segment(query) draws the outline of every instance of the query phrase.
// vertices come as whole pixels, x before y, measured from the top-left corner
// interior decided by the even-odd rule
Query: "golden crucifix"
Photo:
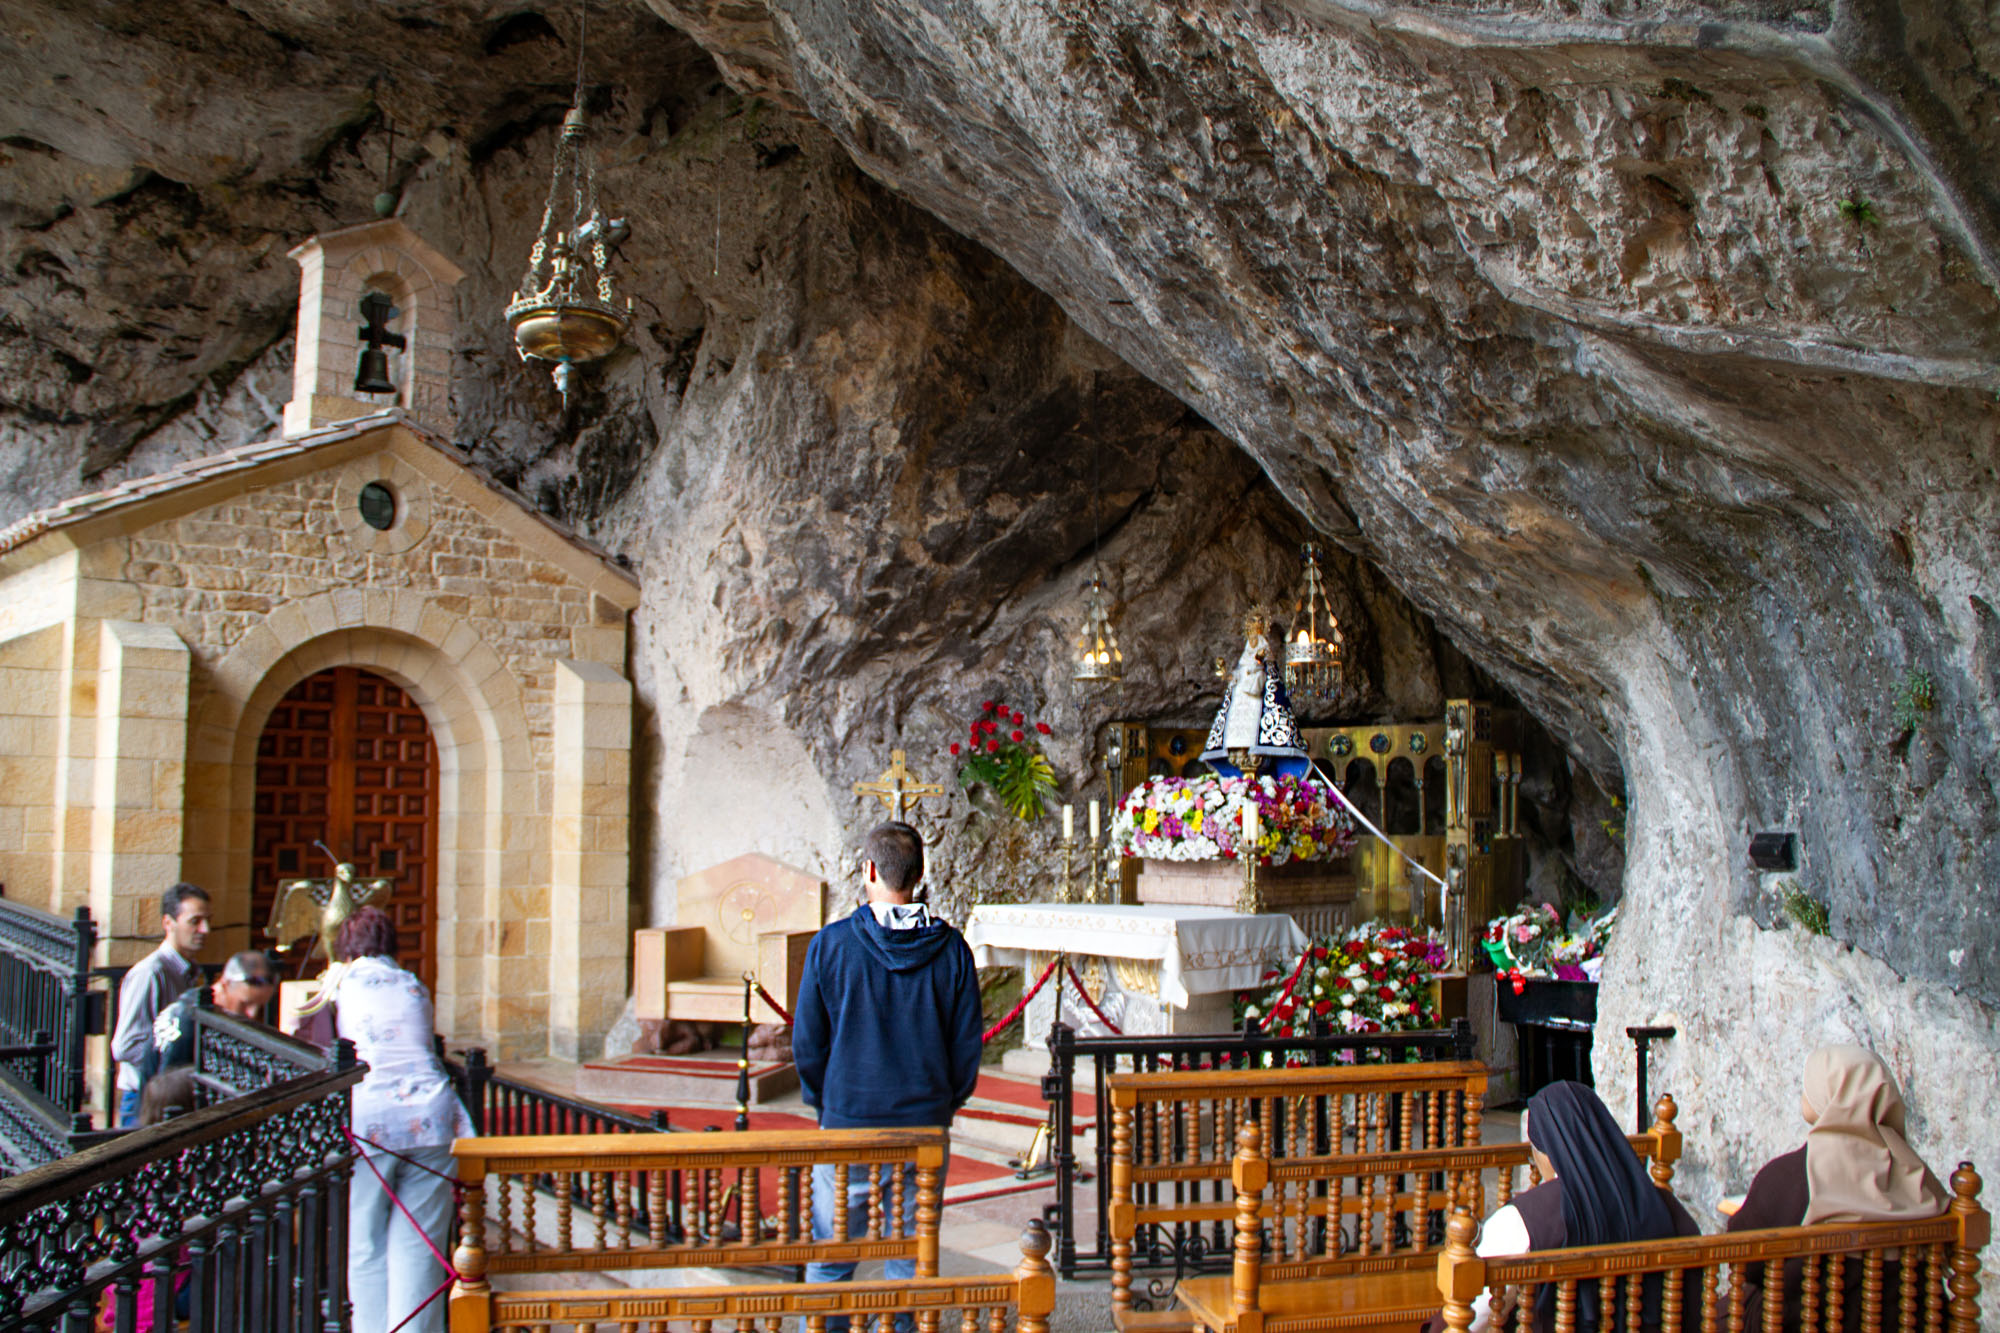
[[[923,798],[943,794],[942,785],[917,781],[907,768],[904,750],[892,750],[891,763],[876,782],[856,782],[853,789],[857,796],[873,796],[882,801],[894,819],[903,820],[910,809]]]

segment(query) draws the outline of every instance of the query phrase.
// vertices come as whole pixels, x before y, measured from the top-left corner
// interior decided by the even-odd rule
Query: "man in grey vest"
[[[196,961],[210,930],[210,899],[207,891],[186,882],[173,884],[161,898],[163,943],[135,965],[126,974],[120,990],[118,1017],[112,1041],[112,1054],[118,1062],[119,1127],[137,1124],[142,1076],[139,1066],[153,1042],[155,1022],[160,1013],[201,980]]]

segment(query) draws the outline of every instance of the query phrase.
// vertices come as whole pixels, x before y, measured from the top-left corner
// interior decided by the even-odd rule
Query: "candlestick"
[[[1062,808],[1062,837],[1066,843],[1074,840],[1074,810],[1072,805],[1066,803]]]
[[[1256,844],[1260,836],[1259,808],[1253,803],[1246,805],[1243,815],[1244,837],[1249,856],[1256,856]]]
[[[1088,803],[1088,827],[1090,840],[1094,843],[1098,840],[1100,832],[1100,804],[1095,798]]]

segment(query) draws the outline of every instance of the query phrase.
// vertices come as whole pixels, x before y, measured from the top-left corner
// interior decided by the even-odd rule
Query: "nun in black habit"
[[[1653,1183],[1644,1164],[1594,1091],[1581,1083],[1553,1082],[1529,1101],[1522,1127],[1543,1180],[1485,1219],[1475,1249],[1482,1257],[1492,1257],[1701,1234],[1697,1223],[1670,1191]],[[1623,1306],[1605,1319],[1596,1281],[1576,1284],[1576,1333],[1627,1327]],[[1534,1333],[1553,1333],[1558,1287],[1547,1283],[1539,1288],[1532,1313]],[[1645,1333],[1659,1333],[1660,1276],[1645,1278],[1640,1325]],[[1475,1302],[1473,1329],[1478,1333],[1490,1327],[1493,1314],[1483,1293]],[[1699,1326],[1699,1299],[1683,1302]],[[1503,1311],[1503,1323],[1526,1324],[1506,1317],[1513,1312]]]

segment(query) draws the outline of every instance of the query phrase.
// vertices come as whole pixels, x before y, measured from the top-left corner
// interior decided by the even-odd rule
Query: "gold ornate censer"
[[[620,346],[633,318],[630,297],[619,306],[609,272],[609,250],[631,232],[625,219],[608,217],[597,200],[589,124],[582,108],[584,97],[583,22],[580,18],[577,81],[572,106],[565,118],[556,152],[550,193],[526,274],[506,313],[520,356],[555,363],[553,378],[567,408],[571,397],[575,365],[603,359]]]

